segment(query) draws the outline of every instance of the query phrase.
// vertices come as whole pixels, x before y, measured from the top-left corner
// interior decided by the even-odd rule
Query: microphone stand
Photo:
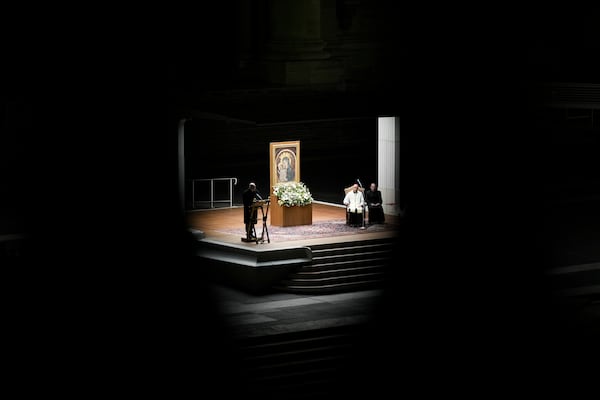
[[[364,200],[365,202],[364,194],[364,190],[363,193],[363,203],[361,207],[362,207],[362,220],[363,218],[361,230],[366,229],[365,224],[366,213],[365,209],[365,205]],[[359,187],[364,189],[359,179],[357,177],[357,181],[359,184],[361,186]]]

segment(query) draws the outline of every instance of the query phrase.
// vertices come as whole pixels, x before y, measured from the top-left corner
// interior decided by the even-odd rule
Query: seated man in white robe
[[[364,197],[362,192],[359,188],[358,184],[354,184],[351,189],[344,198],[343,203],[346,206],[348,214],[348,224],[352,226],[361,226],[363,221],[363,214],[365,202]]]

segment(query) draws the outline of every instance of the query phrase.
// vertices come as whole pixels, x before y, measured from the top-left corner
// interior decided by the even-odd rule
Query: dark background
[[[357,178],[366,186],[377,180],[377,120],[373,116],[360,119],[281,124],[271,127],[243,127],[235,128],[220,126],[213,126],[209,123],[186,122],[186,176],[190,179],[236,177],[239,183],[234,187],[234,204],[241,204],[243,191],[248,187],[248,183],[254,181],[258,186],[258,190],[264,197],[270,194],[269,153],[270,142],[293,141],[300,140],[300,180],[306,184],[315,200],[341,204],[344,194],[343,189],[353,184]],[[215,192],[218,199],[229,199],[228,182],[215,184]],[[206,199],[208,192],[205,185],[203,195],[197,197]],[[188,203],[191,206],[191,197],[187,197]]]
[[[503,392],[520,383],[537,393],[586,382],[593,369],[586,364],[597,348],[595,339],[556,307],[539,274],[550,266],[597,261],[598,201],[557,202],[557,198],[594,198],[598,193],[598,125],[572,136],[570,127],[558,128],[552,121],[556,114],[541,107],[539,82],[597,83],[598,9],[567,7],[493,7],[407,6],[392,2],[379,2],[377,37],[384,49],[377,79],[366,80],[354,94],[330,93],[289,102],[264,98],[258,110],[246,107],[257,96],[243,95],[206,106],[207,91],[239,86],[234,18],[240,15],[237,2],[221,2],[191,10],[82,10],[79,18],[26,17],[21,9],[5,30],[13,45],[4,50],[5,69],[2,74],[2,233],[26,233],[25,265],[6,267],[6,305],[13,381],[26,383],[41,376],[46,384],[59,389],[73,380],[54,379],[57,363],[66,364],[65,374],[87,384],[82,390],[118,382],[106,371],[117,371],[138,389],[158,386],[170,393],[179,390],[232,389],[235,359],[229,357],[227,334],[205,290],[201,265],[187,257],[193,251],[177,196],[177,119],[191,109],[252,117],[253,121],[297,120],[354,116],[399,115],[401,119],[404,218],[397,248],[398,265],[380,308],[361,368],[365,392],[383,378],[382,387],[401,391],[444,382],[446,388],[459,390],[474,381]],[[274,128],[239,131],[234,127],[192,125],[207,146],[188,165],[194,174],[237,174],[242,183],[253,178],[264,188],[269,175],[264,164],[269,141],[303,138],[302,171],[317,196],[334,202],[334,192],[315,178],[322,173],[332,132],[350,139],[341,146],[366,162],[359,171],[341,167],[335,187],[374,175],[372,144],[360,135],[376,131],[367,118],[350,124],[300,124],[282,138]],[[236,159],[245,160],[242,174],[209,160],[223,152],[217,133],[231,139]],[[384,368],[378,356],[385,354],[403,368]],[[555,178],[568,183],[557,192],[548,188]],[[212,372],[200,376],[200,366]]]

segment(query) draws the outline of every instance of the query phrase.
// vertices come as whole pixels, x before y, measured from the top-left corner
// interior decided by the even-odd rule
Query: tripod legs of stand
[[[264,243],[265,239],[265,232],[266,234],[266,238],[268,243],[270,243],[270,240],[266,221],[267,217],[267,216],[263,214],[263,225],[261,235],[260,237],[257,236],[255,231],[256,242],[258,245],[258,242]]]
[[[267,217],[266,215],[263,215],[263,229],[261,234],[261,238],[264,243],[264,235],[266,231],[267,238],[267,242],[270,243],[270,240],[267,225],[266,221]]]
[[[251,213],[250,222],[246,226],[246,237],[241,240],[247,242],[256,242],[257,245],[259,242],[264,243],[266,232],[266,237],[268,244],[270,241],[267,225],[268,207],[269,203],[267,201],[267,211],[265,212],[262,206],[258,206],[253,208]],[[262,213],[262,217],[263,227],[260,238],[257,236],[255,224],[256,224],[257,209],[260,208]]]
[[[365,224],[366,211],[364,205],[362,207],[363,212],[362,210],[362,227],[361,225],[360,229],[366,229]]]

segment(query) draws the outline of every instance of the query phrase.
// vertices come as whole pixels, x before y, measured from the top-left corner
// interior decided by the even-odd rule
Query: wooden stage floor
[[[244,233],[243,212],[242,207],[225,208],[189,211],[186,217],[189,228],[200,230],[205,233],[205,239],[213,241],[250,247],[257,247],[256,242],[244,242],[240,240]],[[396,228],[399,221],[399,216],[385,214],[386,222],[383,226],[367,226],[366,231],[356,227],[356,234],[332,234],[315,238],[300,238],[292,240],[288,239],[279,243],[277,235],[272,232],[276,227],[271,227],[270,211],[267,216],[267,228],[269,232],[270,243],[267,243],[266,234],[264,243],[259,242],[258,246],[267,246],[271,248],[293,247],[324,243],[374,239],[396,236]],[[313,203],[312,216],[313,225],[321,223],[334,221],[345,224],[345,208],[325,203]],[[260,237],[263,228],[262,215],[259,210],[256,228],[257,233]]]

